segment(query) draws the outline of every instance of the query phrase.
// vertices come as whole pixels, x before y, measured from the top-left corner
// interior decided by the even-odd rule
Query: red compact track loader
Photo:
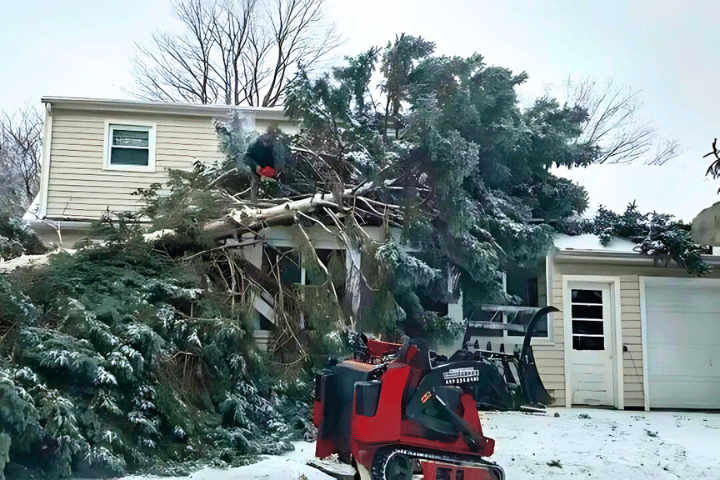
[[[505,480],[504,469],[488,459],[494,452],[495,441],[483,434],[477,407],[483,389],[494,389],[493,383],[486,380],[494,375],[502,378],[502,364],[484,357],[460,356],[461,360],[448,359],[431,352],[426,341],[419,339],[409,340],[403,345],[363,339],[361,349],[356,349],[355,358],[339,362],[335,361],[316,376],[313,421],[318,430],[316,457],[323,458],[336,453],[341,461],[356,467],[355,480],[411,480],[414,474],[422,472],[424,480]],[[534,364],[529,344],[530,331],[519,359],[521,388],[530,392],[541,392],[548,398]],[[556,309],[548,307],[537,312],[531,323],[548,312]]]

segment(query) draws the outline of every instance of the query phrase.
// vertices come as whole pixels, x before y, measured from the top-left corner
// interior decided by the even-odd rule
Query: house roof
[[[603,245],[600,241],[599,237],[593,234],[585,234],[573,236],[562,234],[557,234],[554,239],[554,246],[560,251],[587,251],[625,253],[633,254],[637,253],[635,250],[636,244],[628,239],[613,237],[607,245]]]
[[[246,115],[251,115],[258,119],[273,120],[287,120],[283,107],[261,107],[218,105],[206,105],[187,103],[182,103],[151,101],[144,101],[109,99],[101,99],[70,97],[58,97],[48,96],[40,98],[42,102],[51,107],[79,110],[166,114],[179,115],[206,116],[210,117],[227,114],[231,111],[238,111]]]
[[[655,265],[655,257],[643,254],[635,250],[637,244],[632,241],[623,238],[613,237],[607,245],[602,245],[598,236],[591,234],[573,236],[562,234],[556,234],[554,238],[554,250],[551,254],[558,262],[569,263],[576,262],[580,263],[637,264]],[[720,264],[720,256],[714,255],[703,255],[704,261],[715,266]]]
[[[634,250],[636,244],[630,240],[614,237],[607,245],[603,245],[595,234],[586,234],[574,236],[562,234],[556,234],[554,238],[554,248],[551,254],[556,261],[569,263],[580,262],[624,264],[628,263],[639,264],[654,264],[653,258],[639,253]]]

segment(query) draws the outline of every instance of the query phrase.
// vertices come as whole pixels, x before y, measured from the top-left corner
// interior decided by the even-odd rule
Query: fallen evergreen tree
[[[42,243],[40,239],[21,219],[5,215],[0,214],[0,261],[7,261],[18,257],[24,254],[31,255],[39,255],[47,252],[47,248]]]
[[[686,269],[689,274],[700,276],[711,271],[712,267],[703,260],[702,255],[708,253],[707,248],[693,242],[691,235],[691,225],[673,219],[672,215],[653,212],[641,213],[634,202],[627,206],[626,211],[619,215],[601,205],[594,217],[590,218],[568,220],[555,225],[559,232],[574,235],[589,233],[597,235],[602,245],[608,246],[613,237],[625,238],[636,243],[635,252],[658,259],[665,267],[673,263]]]
[[[0,274],[2,338],[0,346],[0,461],[11,461],[11,471],[56,478],[77,474],[111,475],[129,471],[169,472],[192,467],[194,461],[236,465],[259,453],[275,453],[289,448],[288,439],[308,433],[311,372],[331,353],[346,352],[343,333],[349,327],[395,340],[404,335],[434,339],[450,338],[457,328],[438,307],[462,295],[467,317],[485,302],[513,302],[502,289],[502,271],[511,265],[532,265],[545,255],[554,231],[549,222],[569,219],[585,211],[588,197],[582,187],[548,173],[551,165],[586,166],[599,157],[603,147],[579,142],[586,111],[545,98],[521,109],[515,90],[528,76],[486,65],[479,54],[467,58],[433,56],[433,43],[403,35],[382,50],[371,49],[316,79],[301,71],[287,91],[286,111],[302,128],[293,138],[270,132],[285,149],[274,181],[259,181],[245,154],[255,140],[236,117],[218,125],[219,141],[228,161],[218,166],[197,165],[193,172],[172,172],[169,184],[139,191],[146,205],[140,213],[108,216],[97,226],[103,245],[87,244],[73,255],[58,253],[46,267]],[[249,314],[258,295],[271,302],[277,320],[269,356],[254,349]],[[307,232],[318,227],[362,259],[319,258]],[[296,248],[280,252],[263,239],[263,228],[280,225],[294,227]],[[275,258],[265,270],[252,266],[237,253],[243,246],[265,243]],[[312,281],[305,285],[283,283],[279,262],[297,257]],[[380,72],[384,109],[375,100],[370,78]],[[384,234],[373,238],[365,230],[378,227]]]
[[[0,350],[0,459],[12,461],[16,478],[65,478],[73,474],[112,476],[141,469],[159,473],[187,472],[193,464],[237,465],[260,453],[279,453],[291,448],[289,440],[301,437],[309,425],[307,408],[309,389],[300,375],[270,377],[269,360],[252,348],[250,331],[241,312],[230,312],[224,298],[216,298],[203,282],[202,263],[180,264],[153,251],[157,244],[145,242],[137,230],[128,228],[121,237],[110,238],[104,245],[87,247],[72,255],[63,252],[54,256],[49,266],[32,270],[19,270],[0,278]]]
[[[301,71],[287,91],[286,112],[300,123],[301,133],[287,140],[291,154],[284,161],[277,183],[264,182],[259,206],[248,200],[248,183],[233,186],[219,181],[216,185],[225,187],[228,204],[223,218],[205,224],[207,234],[224,235],[234,232],[255,233],[267,226],[294,224],[302,230],[317,224],[333,229],[348,247],[361,251],[364,266],[355,287],[373,292],[362,300],[362,311],[348,311],[339,301],[323,310],[334,312],[334,323],[355,325],[362,330],[397,338],[403,334],[434,339],[451,337],[457,327],[432,306],[450,303],[463,290],[464,311],[470,314],[486,302],[513,302],[502,289],[502,272],[509,266],[535,265],[548,249],[553,231],[546,220],[561,220],[583,212],[587,205],[585,189],[549,173],[551,165],[580,166],[592,163],[602,147],[584,144],[579,140],[586,114],[581,108],[545,98],[522,110],[514,89],[528,77],[499,67],[487,67],[479,54],[467,58],[433,56],[434,44],[420,38],[402,35],[382,50],[373,48],[324,75],[313,78]],[[220,176],[234,168],[243,172],[242,136],[231,122],[219,129],[230,162]],[[362,231],[367,225],[401,230],[401,239],[386,237],[372,242]],[[371,77],[380,72],[383,102],[375,101]],[[345,288],[353,284],[347,271]]]

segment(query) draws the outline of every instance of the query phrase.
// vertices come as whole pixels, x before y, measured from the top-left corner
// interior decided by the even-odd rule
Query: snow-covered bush
[[[135,470],[169,473],[182,471],[185,463],[214,461],[217,465],[244,464],[252,455],[281,452],[293,447],[288,441],[304,432],[292,428],[298,412],[296,399],[307,395],[280,393],[265,365],[271,363],[253,350],[246,320],[227,307],[227,297],[215,297],[207,288],[207,277],[155,250],[129,229],[126,238],[117,237],[102,246],[87,246],[72,256],[60,253],[41,269],[0,276],[0,346],[4,360],[0,361],[0,474],[6,462],[14,462],[50,479],[79,475],[112,476]]]
[[[24,254],[41,254],[47,251],[37,234],[18,218],[0,214],[0,260],[7,260],[18,257]]]

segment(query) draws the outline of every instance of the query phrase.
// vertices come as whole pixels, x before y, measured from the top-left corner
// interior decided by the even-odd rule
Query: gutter
[[[656,266],[660,263],[665,261],[659,258],[632,252],[615,252],[588,250],[556,250],[554,259],[555,263],[574,263],[615,264]],[[720,266],[720,256],[712,255],[702,255],[702,260],[706,263],[712,266]],[[671,261],[668,266],[679,268],[683,268]]]
[[[89,220],[66,220],[38,219],[26,217],[22,217],[35,231],[58,228],[62,230],[78,231],[88,230],[92,228],[94,222]]]
[[[58,108],[72,110],[99,111],[104,113],[113,112],[163,114],[209,117],[215,117],[228,114],[233,111],[237,111],[248,116],[264,120],[272,120],[285,121],[289,120],[282,107],[261,107],[218,105],[205,105],[188,103],[156,102],[108,99],[77,98],[71,97],[50,97],[41,97],[41,102]]]
[[[48,219],[30,218],[33,214],[26,214],[23,218],[26,222],[41,238],[44,243],[56,243],[62,246],[65,240],[61,235],[67,232],[90,232],[92,228],[93,222],[89,221],[65,221],[67,220],[56,221]],[[59,243],[62,238],[63,243]]]

